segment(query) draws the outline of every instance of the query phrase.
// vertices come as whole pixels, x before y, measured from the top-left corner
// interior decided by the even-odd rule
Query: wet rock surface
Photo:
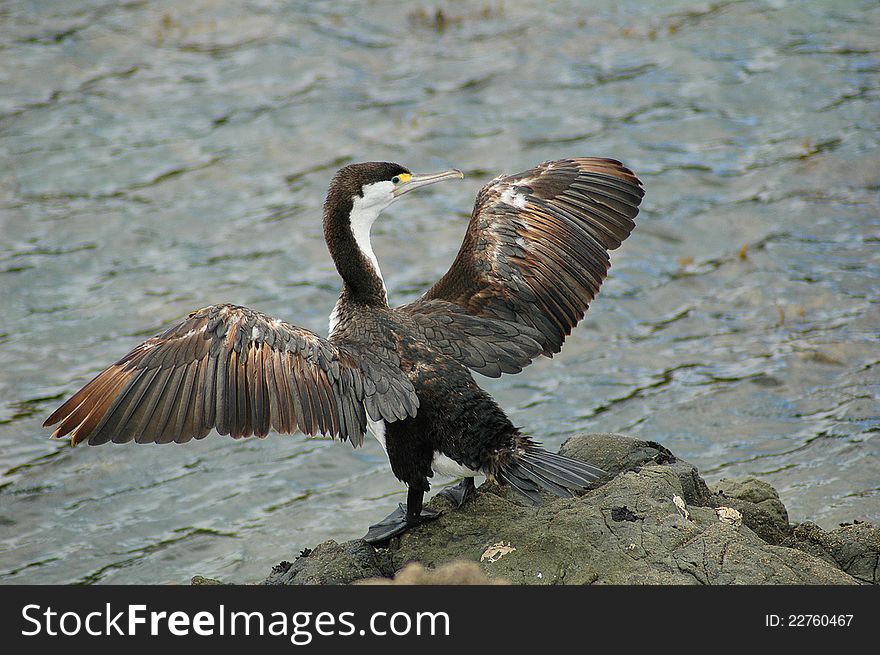
[[[360,540],[322,543],[291,562],[280,563],[263,584],[341,584],[372,578],[391,578],[415,561],[419,571],[438,569],[453,571],[438,578],[447,584],[457,581],[451,563],[461,561],[474,563],[464,568],[461,582],[507,581],[516,584],[849,584],[877,583],[880,531],[865,522],[826,531],[812,524],[789,525],[786,509],[770,484],[754,478],[723,480],[709,487],[694,467],[659,444],[614,434],[603,433],[574,435],[562,446],[561,453],[603,466],[611,478],[580,497],[569,499],[546,498],[542,506],[527,505],[511,490],[484,483],[475,498],[456,511],[442,498],[433,498],[428,506],[444,514],[377,549]],[[409,573],[402,578],[426,584],[432,577]],[[475,575],[474,564],[486,576]]]
[[[306,549],[292,563],[285,561],[275,566],[271,574],[266,580],[265,584],[344,584],[372,577],[386,577],[395,573],[389,551],[383,549],[377,550],[363,540],[353,540],[340,544],[330,539],[318,545],[312,550]]]
[[[861,582],[876,584],[880,581],[880,558],[880,530],[868,523],[858,523],[842,526],[835,530],[827,531],[812,523],[804,523],[795,527],[793,531],[794,544],[799,548],[837,566]]]

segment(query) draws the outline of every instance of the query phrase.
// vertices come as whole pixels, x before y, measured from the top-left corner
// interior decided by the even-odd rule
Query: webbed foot
[[[393,537],[399,535],[420,524],[437,518],[442,513],[427,509],[422,509],[420,514],[416,516],[410,516],[407,510],[407,506],[401,503],[395,511],[376,524],[371,526],[363,539],[369,543],[374,544],[387,541]]]
[[[475,487],[475,483],[473,477],[468,477],[463,479],[460,483],[452,487],[447,488],[437,494],[447,499],[457,508],[459,508],[472,497],[476,494]]]

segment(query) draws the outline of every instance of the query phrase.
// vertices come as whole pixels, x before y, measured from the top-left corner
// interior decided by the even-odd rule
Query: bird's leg
[[[406,520],[411,528],[419,524],[436,518],[440,516],[440,512],[423,508],[424,492],[415,490],[411,488],[408,489]]]
[[[377,524],[371,526],[363,539],[369,543],[374,544],[386,541],[393,537],[401,534],[409,529],[427,521],[437,518],[441,513],[423,508],[424,491],[409,487],[406,505],[400,504],[397,509]]]
[[[460,508],[465,502],[475,495],[475,483],[473,477],[466,477],[457,485],[448,488],[438,493],[438,496],[442,496],[449,500],[456,508]]]

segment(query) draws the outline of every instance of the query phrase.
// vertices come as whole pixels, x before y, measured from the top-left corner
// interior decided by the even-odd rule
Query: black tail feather
[[[507,469],[499,471],[498,477],[522,494],[534,504],[541,504],[541,498],[539,494],[537,485],[529,480],[518,477],[512,470]]]
[[[548,460],[536,460],[527,456],[521,460],[522,463],[537,468],[545,475],[564,487],[569,488],[573,482],[584,488],[587,488],[595,478],[587,476],[584,472],[580,472],[564,465]]]
[[[573,495],[570,490],[565,486],[567,482],[564,478],[553,471],[543,467],[538,463],[530,460],[520,459],[512,465],[514,469],[523,469],[523,474],[540,485],[543,488],[558,496],[564,497]]]
[[[590,488],[593,483],[606,473],[601,469],[583,462],[549,452],[530,443],[523,453],[515,455],[508,460],[499,472],[499,477],[536,504],[540,504],[539,487],[561,497],[571,497]]]
[[[605,476],[606,472],[600,468],[582,461],[574,459],[538,448],[541,459],[548,462],[556,462],[568,470],[577,471],[586,479],[591,482],[595,481]]]

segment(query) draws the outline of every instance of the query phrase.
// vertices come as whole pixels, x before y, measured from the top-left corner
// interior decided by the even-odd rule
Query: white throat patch
[[[384,286],[384,280],[371,244],[370,233],[373,224],[381,212],[393,202],[394,198],[393,194],[394,186],[389,180],[367,185],[363,189],[363,196],[354,196],[351,217],[351,229],[357,245],[371,263]]]

